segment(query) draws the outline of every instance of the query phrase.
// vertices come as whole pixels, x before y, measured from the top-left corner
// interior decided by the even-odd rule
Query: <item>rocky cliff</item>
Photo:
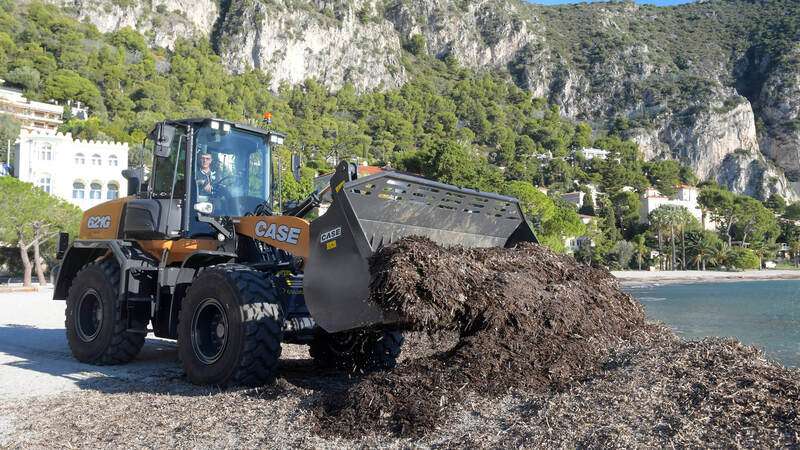
[[[272,88],[314,77],[336,90],[348,82],[359,90],[384,89],[400,86],[411,76],[412,53],[438,58],[456,58],[464,67],[502,72],[516,83],[558,105],[567,117],[591,122],[595,130],[625,123],[624,133],[638,141],[646,158],[676,158],[691,165],[701,178],[715,180],[741,192],[762,197],[774,192],[797,200],[795,181],[800,180],[800,50],[790,27],[800,15],[800,5],[790,0],[771,0],[757,3],[740,0],[715,0],[669,8],[620,3],[543,7],[512,0],[220,0],[54,0],[105,32],[130,25],[147,34],[154,45],[171,47],[178,37],[209,36],[230,72],[255,68],[270,72]],[[782,30],[780,37],[770,36],[770,30]]]
[[[153,45],[163,47],[171,48],[178,38],[206,37],[210,35],[219,16],[218,0],[49,0],[49,2],[61,6],[81,20],[90,22],[103,32],[115,31],[127,27],[135,29],[149,37]]]

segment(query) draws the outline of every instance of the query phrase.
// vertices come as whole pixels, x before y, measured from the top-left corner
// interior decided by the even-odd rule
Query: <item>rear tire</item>
[[[181,307],[178,329],[178,346],[180,359],[190,381],[196,384],[226,386],[231,385],[258,386],[272,382],[276,376],[281,350],[283,317],[275,289],[269,275],[239,264],[224,264],[207,268],[194,281],[188,289]]]
[[[321,332],[316,336],[310,345],[309,352],[316,364],[322,367],[330,367],[363,373],[394,368],[404,340],[402,333],[394,331],[372,330],[357,330],[332,334]]]
[[[73,356],[81,362],[102,365],[122,364],[133,360],[144,345],[145,333],[127,332],[127,321],[123,314],[123,307],[118,299],[120,273],[115,261],[106,260],[88,264],[74,277],[66,302],[65,323],[67,340]]]

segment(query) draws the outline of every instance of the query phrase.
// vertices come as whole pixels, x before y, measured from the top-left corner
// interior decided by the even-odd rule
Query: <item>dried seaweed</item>
[[[602,360],[612,348],[646,323],[641,305],[619,289],[617,281],[606,271],[578,264],[571,258],[554,254],[542,246],[529,244],[512,249],[479,249],[443,248],[424,238],[406,238],[380,251],[372,259],[372,300],[388,312],[396,314],[407,328],[425,331],[455,330],[459,337],[453,349],[403,364],[391,372],[372,374],[344,393],[331,393],[320,412],[320,431],[353,436],[372,431],[390,432],[400,435],[422,435],[437,426],[443,406],[460,400],[469,392],[500,396],[512,388],[536,391],[561,388],[598,371]]]

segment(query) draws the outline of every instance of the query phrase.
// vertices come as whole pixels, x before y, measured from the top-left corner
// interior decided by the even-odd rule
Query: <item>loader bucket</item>
[[[328,332],[337,332],[377,324],[391,324],[395,318],[388,317],[375,305],[368,301],[370,280],[369,259],[378,249],[404,237],[413,235],[424,236],[444,246],[483,247],[511,247],[521,242],[538,242],[523,215],[518,200],[510,197],[460,188],[397,172],[386,172],[355,179],[355,168],[342,161],[330,181],[332,202],[327,212],[310,224],[310,254],[305,266],[304,289],[306,303],[317,324]]]

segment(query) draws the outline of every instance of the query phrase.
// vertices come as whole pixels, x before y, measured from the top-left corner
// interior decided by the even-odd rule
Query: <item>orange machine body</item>
[[[291,216],[246,216],[235,220],[237,234],[245,235],[286,251],[296,256],[307,257],[309,253],[309,221]],[[126,202],[134,197],[126,197],[106,202],[89,209],[83,215],[78,238],[82,240],[105,240],[122,238],[123,216]],[[215,238],[200,239],[136,240],[141,248],[159,261],[167,249],[168,263],[180,262],[192,253],[199,250],[217,250],[219,243]]]
[[[293,216],[247,216],[239,219],[236,225],[236,232],[266,243],[276,248],[284,250],[296,256],[307,258],[309,254],[310,236],[309,221]]]

